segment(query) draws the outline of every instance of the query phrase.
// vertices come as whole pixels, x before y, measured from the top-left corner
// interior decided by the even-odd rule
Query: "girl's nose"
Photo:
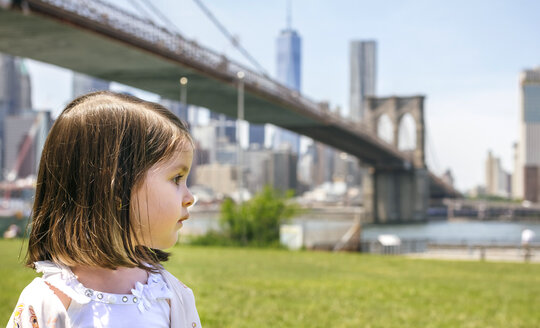
[[[183,201],[182,203],[183,207],[189,207],[193,205],[194,203],[194,197],[190,191],[186,187],[187,194],[184,196]]]

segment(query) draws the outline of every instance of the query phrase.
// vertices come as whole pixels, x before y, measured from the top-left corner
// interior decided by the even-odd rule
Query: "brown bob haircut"
[[[136,219],[130,217],[130,196],[133,189],[144,180],[146,173],[154,164],[168,159],[178,150],[184,150],[188,147],[193,147],[193,142],[184,123],[163,106],[131,96],[104,91],[87,94],[75,99],[65,108],[52,127],[45,143],[40,162],[30,230],[26,265],[32,267],[35,261],[48,260],[70,266],[78,265],[95,266],[113,269],[120,267],[139,267],[148,271],[158,270],[160,262],[167,260],[169,253],[143,246],[137,236]]]

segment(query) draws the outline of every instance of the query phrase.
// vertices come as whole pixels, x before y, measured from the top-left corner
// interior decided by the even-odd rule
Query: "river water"
[[[469,245],[474,244],[512,244],[519,245],[521,242],[521,231],[526,228],[533,230],[536,235],[536,242],[540,241],[540,223],[514,222],[480,221],[462,221],[458,222],[446,221],[436,221],[420,224],[386,225],[368,225],[364,226],[362,234],[363,239],[371,240],[382,234],[392,234],[396,235],[402,239],[425,239],[431,242],[441,244],[465,244]]]
[[[444,221],[432,221],[424,223],[410,224],[390,224],[380,225],[366,224],[362,226],[361,236],[363,241],[376,241],[379,235],[388,234],[393,234],[404,240],[417,240],[439,244],[452,244],[473,245],[477,244],[502,245],[521,245],[521,232],[525,227],[535,231],[536,237],[533,242],[540,245],[540,223],[517,222],[479,221]],[[291,224],[300,226],[303,233],[303,244],[308,247],[319,244],[335,244],[347,231],[354,223],[354,219],[336,219],[332,217],[303,218],[292,219]],[[200,215],[194,214],[190,220],[186,221],[182,234],[202,234],[211,229],[219,230],[218,213],[214,215]]]

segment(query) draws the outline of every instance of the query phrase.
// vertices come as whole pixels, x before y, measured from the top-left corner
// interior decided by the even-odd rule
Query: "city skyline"
[[[442,174],[448,167],[452,168],[458,189],[468,189],[483,182],[484,155],[490,149],[500,156],[505,169],[512,171],[512,144],[519,138],[518,127],[520,102],[518,77],[521,71],[540,65],[540,45],[534,42],[534,31],[538,31],[540,24],[534,15],[540,8],[540,4],[530,1],[521,2],[519,7],[508,0],[494,4],[488,1],[443,3],[405,1],[386,4],[346,2],[338,3],[319,1],[294,1],[292,5],[293,17],[292,27],[303,36],[303,60],[302,93],[318,101],[329,100],[332,108],[340,106],[344,112],[348,112],[348,43],[355,39],[376,39],[378,46],[378,92],[380,96],[426,94],[426,110],[428,163],[434,172]],[[270,72],[274,71],[275,46],[274,40],[285,24],[285,0],[272,7],[246,1],[235,1],[233,6],[217,2],[206,4],[233,34],[239,34],[240,43]],[[245,62],[233,49],[231,45],[191,1],[169,2],[159,0],[154,3],[173,20],[185,36],[237,60]],[[70,99],[68,72],[32,64],[32,71],[43,75],[31,79],[43,81],[54,79],[55,83],[34,81],[36,107],[58,110]],[[117,1],[128,10],[134,11],[127,1]]]

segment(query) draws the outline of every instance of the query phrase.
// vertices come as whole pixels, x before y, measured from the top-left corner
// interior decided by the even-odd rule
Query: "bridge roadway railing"
[[[223,55],[212,50],[201,46],[177,33],[157,25],[151,21],[140,17],[105,2],[97,0],[90,1],[76,0],[28,0],[29,6],[44,9],[46,4],[49,10],[54,8],[80,16],[119,32],[124,33],[176,54],[184,59],[188,59],[228,75],[231,79],[235,79],[238,72],[242,71],[245,75],[244,82],[281,98],[285,98],[289,101],[303,106],[317,112],[323,111],[322,105],[275,81],[244,66],[228,59]]]
[[[270,95],[297,108],[302,108],[323,116],[330,122],[336,123],[354,133],[359,134],[390,154],[395,158],[399,158],[406,162],[411,162],[409,158],[390,144],[375,136],[369,127],[363,122],[353,122],[331,112],[326,104],[314,101],[296,91],[289,88],[263,74],[258,73],[240,64],[230,60],[225,56],[184,37],[179,33],[170,30],[108,3],[98,0],[87,1],[83,0],[26,0],[31,11],[48,14],[90,29],[97,30],[108,35],[151,50],[166,53],[169,57],[190,65],[205,72],[217,73],[226,80],[233,83],[237,80],[237,72],[243,72],[245,86],[266,95]]]

